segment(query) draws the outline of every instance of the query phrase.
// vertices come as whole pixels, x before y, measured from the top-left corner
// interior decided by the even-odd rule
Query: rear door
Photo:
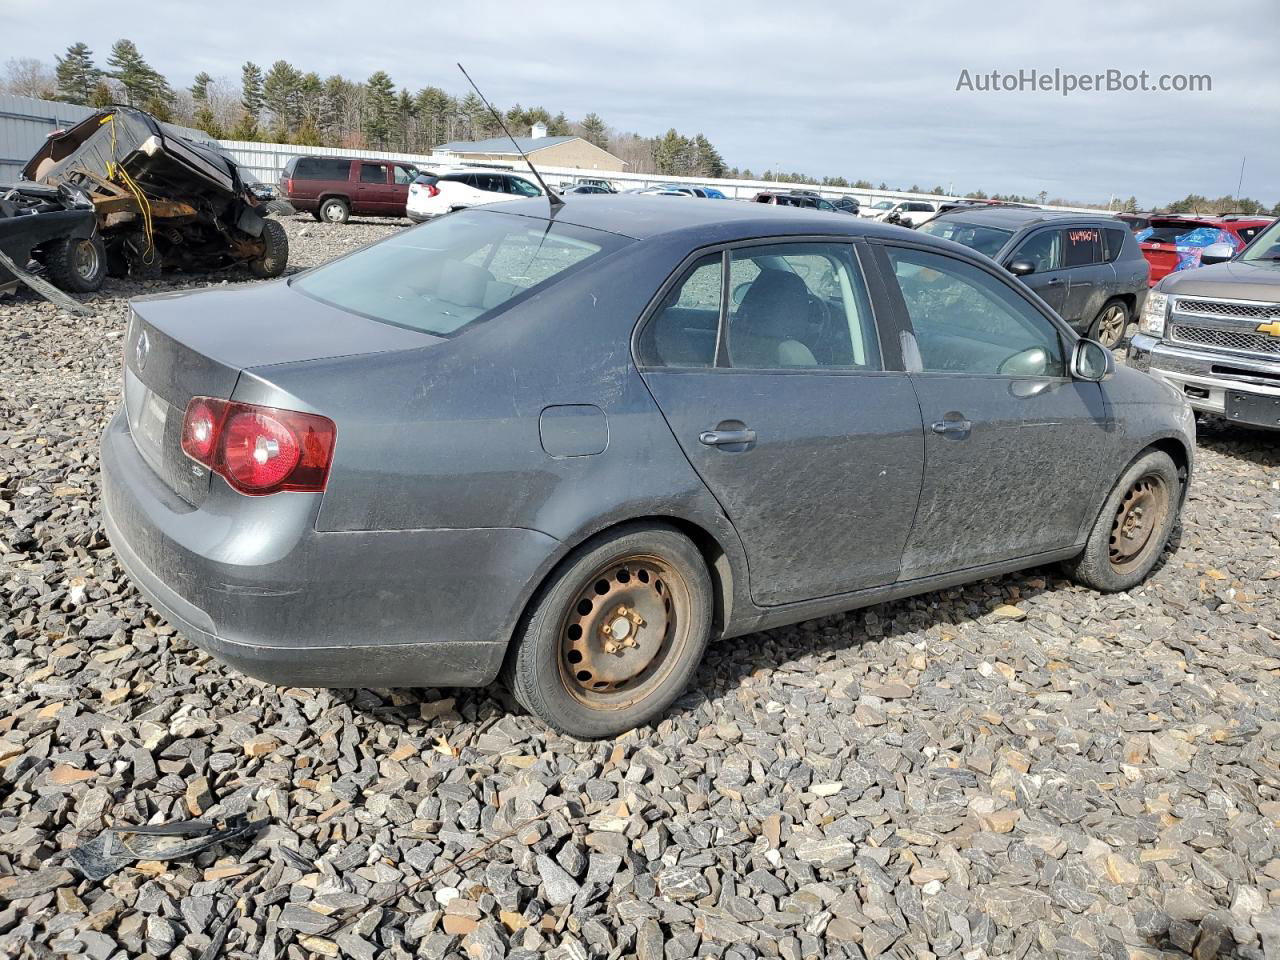
[[[1029,300],[1007,273],[935,251],[894,244],[877,246],[888,282],[915,340],[907,356],[925,425],[926,465],[916,522],[904,549],[902,579],[912,579],[1046,553],[1076,545],[1095,502],[1103,453],[1110,448],[1112,434],[1099,383],[1072,380],[1066,371],[1070,338]]]
[[[1030,233],[1005,260],[1006,267],[1014,261],[1021,259],[1029,260],[1037,266],[1034,273],[1020,277],[1020,281],[1032,289],[1061,316],[1066,306],[1068,286],[1068,277],[1062,263],[1062,248],[1063,232],[1057,228],[1043,228]]]
[[[1104,257],[1101,230],[1092,226],[1066,227],[1063,232],[1063,262],[1068,278],[1067,304],[1060,313],[1078,332],[1085,333],[1099,313],[1114,283],[1114,270]]]
[[[903,371],[896,336],[880,337],[853,243],[818,239],[744,244],[705,254],[678,274],[637,336],[636,353],[643,376],[684,452],[736,528],[747,550],[751,596],[760,605],[778,605],[891,583],[896,579],[920,488],[924,446],[919,410],[909,379]]]
[[[395,189],[390,180],[390,164],[382,161],[359,161],[358,166],[357,198],[352,212],[376,215],[387,215],[396,213],[396,198]]]

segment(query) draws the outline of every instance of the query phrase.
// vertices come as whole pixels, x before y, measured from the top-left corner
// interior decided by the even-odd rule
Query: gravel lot
[[[1072,587],[1046,568],[715,645],[691,691],[660,725],[600,744],[560,738],[515,711],[501,689],[331,692],[273,688],[240,676],[200,653],[150,611],[123,578],[97,520],[97,436],[116,402],[126,299],[143,287],[110,282],[89,319],[73,318],[26,294],[0,300],[0,588],[8,615],[0,630],[0,953],[10,956],[298,957],[669,957],[1104,957],[1280,958],[1280,444],[1275,436],[1202,424],[1200,463],[1175,551],[1141,590],[1107,597]],[[65,855],[109,826],[242,813],[263,822],[255,832],[179,863],[142,862],[101,882],[80,879]],[[398,227],[373,221],[333,227],[299,219],[289,223],[295,265],[318,263]],[[249,280],[240,273],[159,283],[157,289]]]

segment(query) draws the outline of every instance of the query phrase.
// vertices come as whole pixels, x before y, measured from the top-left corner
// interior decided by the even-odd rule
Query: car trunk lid
[[[175,493],[196,507],[209,492],[210,471],[189,459],[181,450],[182,421],[188,402],[196,395],[231,399],[243,370],[318,359],[418,348],[441,341],[432,335],[366,319],[301,296],[282,281],[242,288],[159,295],[135,300],[124,347],[124,402],[131,433],[140,455]]]

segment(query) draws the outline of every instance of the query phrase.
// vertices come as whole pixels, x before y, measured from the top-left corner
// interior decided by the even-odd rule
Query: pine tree
[[[488,135],[488,128],[492,121],[491,115],[481,99],[474,92],[469,94],[458,103],[457,110],[460,120],[464,125],[466,138],[472,140],[482,139]]]
[[[715,178],[724,177],[726,170],[726,166],[722,157],[706,137],[700,133],[693,139],[694,163],[698,175]]]
[[[88,98],[87,105],[96,108],[101,108],[111,105],[115,100],[115,96],[109,84],[104,79],[99,79],[95,84]]]
[[[416,111],[413,98],[406,89],[402,88],[397,99],[395,111],[395,141],[398,148],[407,152],[411,149],[411,141]]]
[[[164,77],[147,63],[134,43],[126,39],[120,39],[112,47],[112,52],[106,63],[114,69],[106,74],[118,81],[124,89],[126,101],[129,105],[145,106],[152,112],[169,113],[174,98],[173,93]]]
[[[202,71],[195,77],[192,85],[189,89],[193,102],[197,104],[208,104],[208,88],[214,79],[206,72]]]
[[[299,109],[301,73],[284,59],[275,62],[265,76],[262,89],[263,106],[270,112],[272,119],[272,133],[279,142],[288,142],[299,121]]]
[[[566,136],[571,134],[571,126],[566,116],[563,112],[559,112],[547,122],[548,132],[548,136]]]
[[[84,42],[77,42],[67,48],[66,57],[56,57],[57,62],[56,73],[58,98],[63,101],[82,105],[87,104],[99,80],[100,72],[93,64],[92,52]]]
[[[363,128],[366,140],[374,149],[385,149],[393,126],[396,103],[394,85],[386,71],[379,70],[372,74],[366,84],[365,100],[363,115]]]
[[[263,74],[261,68],[252,62],[246,62],[242,68],[242,95],[241,104],[246,115],[252,122],[255,129],[263,107]],[[238,129],[248,129],[242,125],[238,125]]]
[[[419,91],[415,98],[415,108],[425,135],[424,149],[431,150],[452,138],[451,118],[457,113],[457,103],[444,91],[437,87],[426,87]]]
[[[588,142],[603,149],[608,149],[608,132],[606,124],[601,117],[593,112],[587,115],[581,122],[582,136]]]

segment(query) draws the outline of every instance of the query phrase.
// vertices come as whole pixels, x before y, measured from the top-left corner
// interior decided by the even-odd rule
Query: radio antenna
[[[492,114],[505,134],[511,141],[517,152],[522,158],[538,181],[548,198],[553,216],[559,207],[564,205],[563,199],[549,187],[530,159],[520,147],[518,142],[508,129],[501,115],[486,98],[461,64],[456,64],[480,99]]]

